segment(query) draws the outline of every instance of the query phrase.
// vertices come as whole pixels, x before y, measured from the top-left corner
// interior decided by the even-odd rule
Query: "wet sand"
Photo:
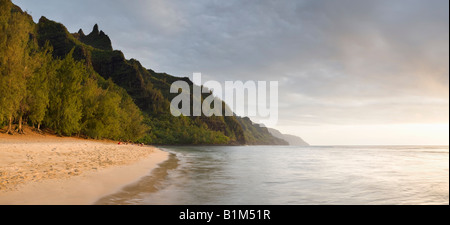
[[[158,167],[152,170],[151,174],[143,177],[138,181],[130,184],[124,187],[120,191],[113,193],[115,194],[105,196],[93,204],[97,205],[134,205],[153,204],[147,200],[149,199],[143,200],[148,196],[159,191],[160,189],[165,187],[164,181],[166,181],[170,171],[176,169],[179,164],[179,160],[175,154],[170,154],[169,159],[160,164]]]
[[[120,191],[122,187],[134,182],[147,175],[162,162],[166,161],[169,157],[168,153],[151,146],[125,145],[110,141],[95,141],[76,138],[58,137],[51,135],[43,135],[27,131],[25,135],[8,135],[0,133],[0,204],[7,205],[86,205],[95,203],[100,198]]]

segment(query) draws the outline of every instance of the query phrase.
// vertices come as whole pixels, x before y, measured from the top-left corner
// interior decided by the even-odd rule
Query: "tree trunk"
[[[8,130],[5,132],[8,134],[13,134],[12,129],[12,116],[9,117],[9,121]]]
[[[20,115],[19,118],[18,133],[20,134],[24,134],[22,123],[23,121],[22,115]]]

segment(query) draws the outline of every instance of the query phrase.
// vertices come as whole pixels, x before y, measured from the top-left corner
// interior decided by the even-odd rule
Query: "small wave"
[[[156,168],[152,170],[151,174],[142,178],[137,182],[126,186],[118,192],[104,197],[98,200],[94,205],[134,205],[138,204],[142,200],[141,196],[147,195],[158,191],[164,187],[164,183],[170,171],[176,169],[179,165],[179,161],[175,154],[171,153],[169,156],[169,159],[162,163]]]

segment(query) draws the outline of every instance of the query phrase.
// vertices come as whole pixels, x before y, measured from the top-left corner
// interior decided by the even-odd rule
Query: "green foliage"
[[[94,26],[93,32],[86,36],[81,30],[75,34],[70,34],[62,24],[41,17],[38,24],[34,24],[32,18],[9,0],[0,0],[0,125],[18,122],[20,127],[22,120],[38,127],[49,128],[61,135],[77,135],[97,139],[110,139],[128,141],[137,141],[148,144],[200,144],[214,145],[237,144],[283,144],[280,139],[273,138],[266,129],[254,124],[248,119],[233,117],[202,116],[198,117],[175,117],[169,114],[170,100],[178,94],[170,93],[170,87],[173,82],[180,80],[188,82],[192,90],[194,84],[187,78],[180,78],[146,69],[136,59],[127,60],[121,51],[113,51],[109,37]],[[205,99],[210,94],[202,94],[201,99]],[[227,105],[222,102],[223,111]],[[198,97],[190,95],[191,100]]]
[[[134,141],[142,136],[146,129],[142,122],[142,118],[141,113],[134,103],[125,93],[122,89],[118,87],[110,80],[106,81],[97,75],[93,69],[85,66],[83,62],[74,60],[71,52],[61,61],[56,72],[56,76],[51,86],[50,103],[46,124],[59,134],[63,135],[82,134],[95,139],[102,139],[104,138],[118,140]]]
[[[122,140],[136,140],[144,135],[148,128],[142,123],[143,119],[142,113],[130,97],[127,96],[122,99],[121,106],[122,109],[121,126],[123,126],[124,132]]]
[[[116,85],[110,80],[106,82],[86,61],[74,59],[74,55],[77,50],[90,48],[70,36],[63,26],[42,18],[40,26],[36,27],[30,17],[9,1],[1,0],[0,5],[0,118],[0,124],[17,122],[21,125],[22,119],[34,125],[50,128],[60,135],[84,135],[91,138],[101,139],[103,138],[132,141],[142,137],[147,128],[142,122],[141,112],[124,90]],[[78,54],[78,58],[84,57],[90,54]],[[56,53],[52,50],[57,47]],[[71,51],[65,52],[71,47]]]
[[[150,117],[145,120],[145,123],[151,127],[151,130],[140,142],[151,144],[170,144],[174,145],[189,144],[223,145],[230,143],[230,138],[226,136],[221,132],[209,129],[207,125],[199,120],[192,120],[191,118],[182,116],[178,117],[174,117],[170,115],[161,115],[156,117]]]
[[[9,125],[8,132],[11,132],[11,120],[25,109],[25,105],[20,104],[26,96],[26,80],[32,72],[32,67],[28,66],[30,60],[29,49],[30,34],[33,29],[33,24],[29,20],[29,16],[7,1],[1,1],[1,7],[5,14],[0,17],[0,26],[2,39],[0,37],[0,91],[0,117],[4,119],[6,117],[9,121]]]
[[[77,60],[84,60],[88,65],[90,61],[90,52],[93,48],[91,46],[85,45],[78,40],[72,35],[68,31],[64,25],[55,22],[48,19],[44,17],[41,17],[36,27],[36,33],[38,44],[42,47],[48,42],[54,49],[52,53],[55,58],[64,58],[68,53],[72,51],[72,57]]]
[[[49,81],[55,77],[56,69],[56,64],[53,60],[51,56],[51,52],[52,50],[50,46],[46,45],[42,51],[36,52],[33,56],[33,63],[34,71],[30,78],[27,81],[27,94],[26,103],[29,107],[28,118],[33,125],[35,124],[38,125],[38,129],[44,118],[48,107],[50,102],[49,95],[50,90]]]
[[[48,113],[46,119],[46,124],[56,132],[57,134],[70,136],[77,133],[81,130],[82,104],[81,94],[82,88],[82,82],[86,75],[86,70],[81,62],[78,62],[73,59],[71,51],[66,57],[58,63],[55,76],[50,83],[50,100],[51,104],[49,106]]]

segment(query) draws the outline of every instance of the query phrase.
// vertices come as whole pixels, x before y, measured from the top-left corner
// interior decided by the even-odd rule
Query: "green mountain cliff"
[[[17,124],[19,133],[24,122],[38,128],[48,128],[62,135],[76,135],[99,139],[105,138],[117,140],[137,141],[149,144],[172,144],[241,145],[246,144],[259,145],[287,145],[286,141],[275,137],[265,128],[253,123],[250,119],[235,116],[229,117],[221,116],[175,117],[170,114],[170,100],[178,94],[170,94],[170,87],[173,82],[180,80],[186,81],[192,86],[192,82],[187,78],[178,77],[144,68],[136,59],[126,59],[121,51],[113,49],[110,38],[96,24],[90,34],[86,35],[81,29],[76,33],[70,33],[64,25],[42,17],[36,25],[28,14],[7,0],[0,0],[0,75],[0,125],[8,125],[7,132],[13,133],[12,124]],[[35,120],[35,111],[39,111],[41,115]],[[202,100],[210,95],[202,94]],[[37,82],[42,82],[40,91]]]

